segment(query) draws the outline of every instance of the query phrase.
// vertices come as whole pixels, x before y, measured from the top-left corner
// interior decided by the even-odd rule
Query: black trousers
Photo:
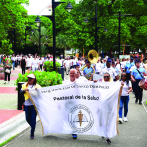
[[[25,66],[21,66],[22,70],[22,74],[25,74]]]
[[[139,85],[138,85],[141,80],[136,80],[136,82],[134,82],[134,87],[136,100],[137,103],[139,99],[139,103],[143,102],[142,101],[143,91],[142,87],[141,89]]]
[[[7,81],[7,77],[8,77],[8,81],[10,81],[10,72],[9,74],[5,72],[5,81]]]
[[[127,79],[130,80],[131,80],[131,78],[130,73],[127,73]]]
[[[42,65],[40,63],[40,68],[42,72]]]

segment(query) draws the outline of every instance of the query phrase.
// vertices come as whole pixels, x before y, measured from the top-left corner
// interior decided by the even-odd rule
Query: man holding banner
[[[47,87],[42,88],[38,88],[38,90],[33,90],[33,89],[29,91],[31,101],[33,102],[41,121],[42,129],[42,134],[53,133],[73,134],[90,135],[95,135],[102,136],[107,138],[111,138],[117,135],[118,131],[117,126],[117,122],[119,106],[119,100],[121,92],[121,82],[99,82],[95,83],[91,81],[86,82],[82,83],[76,83],[75,76],[76,72],[72,69],[70,72],[70,80],[68,84],[66,81],[66,84]]]

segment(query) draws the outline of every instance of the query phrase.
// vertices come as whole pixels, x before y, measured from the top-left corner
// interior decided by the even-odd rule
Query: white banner
[[[90,135],[95,135],[107,137],[111,138],[117,135],[117,117],[118,111],[117,109],[118,105],[119,95],[121,84],[120,82],[99,82],[95,83],[91,82],[86,82],[84,83],[74,83],[70,84],[53,86],[49,87],[41,88],[37,90],[31,90],[30,92],[31,100],[35,106],[41,122],[43,129],[43,134],[52,133],[77,134]]]

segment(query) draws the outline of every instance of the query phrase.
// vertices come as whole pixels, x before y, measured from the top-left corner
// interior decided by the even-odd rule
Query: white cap
[[[35,79],[36,78],[34,74],[30,74],[26,77],[30,78],[34,78]]]

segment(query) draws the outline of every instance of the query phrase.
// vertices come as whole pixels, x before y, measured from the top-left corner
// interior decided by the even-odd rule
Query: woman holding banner
[[[25,112],[26,120],[31,127],[31,130],[30,139],[34,139],[34,135],[36,124],[36,118],[37,114],[32,102],[30,99],[28,91],[32,89],[33,89],[37,90],[36,89],[41,87],[41,86],[37,84],[36,78],[34,74],[30,74],[26,77],[28,77],[28,81],[27,84],[23,84],[22,87],[21,92],[20,90],[20,94],[24,94],[25,100],[25,104],[24,102],[25,108]]]

